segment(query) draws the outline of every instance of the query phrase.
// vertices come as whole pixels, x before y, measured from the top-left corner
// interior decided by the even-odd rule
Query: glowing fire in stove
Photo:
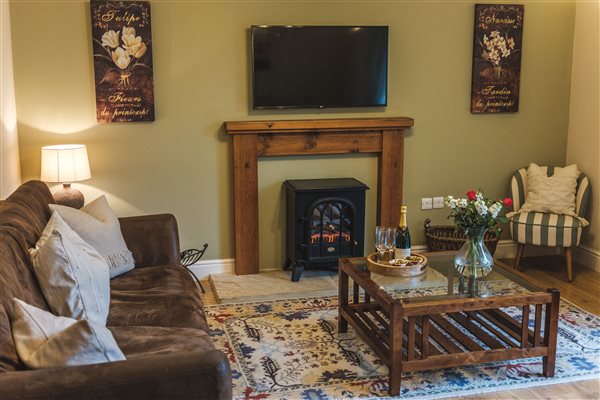
[[[350,241],[350,234],[346,233],[334,232],[323,232],[322,234],[318,233],[311,235],[311,244],[322,243],[333,243],[338,242],[341,236],[343,241],[348,242]]]

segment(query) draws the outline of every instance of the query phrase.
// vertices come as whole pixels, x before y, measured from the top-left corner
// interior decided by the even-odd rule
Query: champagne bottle
[[[401,213],[399,225],[396,234],[395,242],[394,259],[404,259],[411,255],[411,244],[409,231],[406,217],[407,211],[407,207],[403,205],[401,208]]]

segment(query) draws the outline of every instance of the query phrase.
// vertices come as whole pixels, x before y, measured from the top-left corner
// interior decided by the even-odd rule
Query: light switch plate
[[[421,208],[422,210],[431,209],[433,208],[433,199],[431,198],[422,198],[421,201]]]
[[[444,197],[434,197],[433,200],[433,208],[435,209],[444,208]]]

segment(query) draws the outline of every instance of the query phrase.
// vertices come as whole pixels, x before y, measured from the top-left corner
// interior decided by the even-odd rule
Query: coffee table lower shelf
[[[371,280],[369,273],[359,273],[350,266],[340,262],[339,313],[338,328],[341,333],[347,332],[349,323],[389,368],[389,392],[393,397],[400,394],[402,372],[426,370],[532,357],[543,357],[543,374],[547,377],[554,376],[560,293],[554,289],[538,293],[500,296],[487,298],[465,298],[405,303],[392,297]],[[520,307],[522,320],[517,320],[500,309],[509,306]],[[350,302],[349,279],[353,280],[352,302]],[[533,330],[528,327],[531,311],[533,315]]]

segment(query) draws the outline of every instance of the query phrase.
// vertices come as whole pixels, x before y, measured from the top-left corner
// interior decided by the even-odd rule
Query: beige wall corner
[[[567,164],[576,163],[581,171],[589,177],[591,184],[591,193],[586,218],[590,219],[590,225],[584,232],[581,243],[595,255],[600,251],[600,104],[599,100],[600,86],[599,71],[600,33],[599,29],[600,11],[600,2],[579,0],[576,3],[576,10],[573,55],[569,128],[567,150]]]
[[[1,45],[0,68],[0,81],[1,99],[0,106],[1,110],[0,115],[0,124],[1,128],[0,137],[0,149],[1,153],[0,164],[0,199],[4,199],[18,187],[21,182],[18,141],[14,83],[13,74],[13,67],[10,22],[8,1],[2,1],[0,4],[0,27],[1,31],[0,36]]]

